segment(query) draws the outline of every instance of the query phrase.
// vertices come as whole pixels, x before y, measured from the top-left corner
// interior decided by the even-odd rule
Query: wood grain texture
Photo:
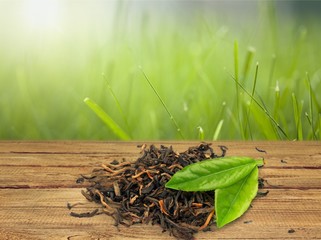
[[[123,226],[114,227],[112,219],[105,215],[79,219],[69,216],[70,211],[66,207],[68,203],[83,203],[72,210],[81,212],[91,211],[99,206],[84,199],[80,192],[85,186],[75,183],[80,174],[87,174],[102,163],[124,159],[134,161],[140,156],[139,149],[136,142],[86,142],[82,141],[32,142],[1,141],[0,146],[0,239],[129,239],[175,239],[162,231],[159,226],[137,224],[128,228]],[[221,229],[217,229],[214,225],[211,232],[200,232],[194,237],[201,239],[321,239],[321,142],[247,142],[227,141],[225,142],[213,142],[213,147],[216,152],[220,153],[219,145],[224,145],[228,147],[227,156],[248,156],[257,158],[264,157],[266,164],[260,171],[260,176],[267,180],[266,190],[270,191],[266,197],[256,198],[251,207],[242,217]],[[175,151],[181,152],[200,142],[151,142],[156,145],[172,145]],[[256,148],[267,151],[260,153]]]

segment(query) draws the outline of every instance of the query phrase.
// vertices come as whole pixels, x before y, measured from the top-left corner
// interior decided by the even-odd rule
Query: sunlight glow
[[[24,6],[23,11],[25,18],[26,23],[29,27],[34,29],[43,30],[55,28],[58,26],[59,17],[60,13],[60,9],[59,0],[26,0]]]

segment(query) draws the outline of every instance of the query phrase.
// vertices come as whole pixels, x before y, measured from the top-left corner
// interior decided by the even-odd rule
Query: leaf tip
[[[171,181],[168,181],[165,185],[166,188],[175,189],[177,189],[174,187],[176,186],[172,184]]]
[[[226,225],[227,224],[223,224],[218,222],[216,223],[217,227],[218,229],[219,227],[219,229]]]
[[[256,162],[258,167],[264,166],[266,163],[267,162],[263,159],[258,159],[257,162]]]

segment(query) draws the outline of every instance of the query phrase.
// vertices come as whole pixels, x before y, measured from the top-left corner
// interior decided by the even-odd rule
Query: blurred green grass
[[[88,19],[84,19],[77,28],[67,24],[65,32],[27,33],[26,29],[16,29],[14,24],[9,27],[4,22],[0,23],[5,35],[0,41],[0,113],[0,139],[97,139],[112,140],[120,138],[82,101],[87,97],[95,101],[132,139],[139,140],[182,139],[166,110],[144,77],[141,68],[157,91],[176,121],[185,139],[199,139],[210,140],[217,139],[270,140],[291,139],[304,140],[321,139],[321,86],[320,73],[321,53],[320,44],[321,40],[319,19],[310,18],[303,21],[290,17],[277,15],[272,2],[258,3],[258,18],[236,24],[198,12],[186,18],[165,18],[160,21],[153,21],[153,17],[147,13],[143,14],[134,27],[127,24],[129,14],[125,4],[120,4],[114,18],[113,31],[105,33],[101,25],[86,25]],[[251,94],[256,80],[254,99],[264,107],[279,125],[279,130],[271,119],[240,87],[236,92],[236,85],[233,79],[237,71],[237,81]],[[254,76],[258,62],[257,78]],[[285,132],[287,136],[280,132],[280,128]],[[235,42],[239,48],[235,49]]]

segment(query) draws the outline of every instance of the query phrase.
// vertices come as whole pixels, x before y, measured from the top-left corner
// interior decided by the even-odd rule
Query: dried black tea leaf
[[[207,231],[213,221],[214,211],[214,195],[213,191],[203,192],[184,192],[165,188],[165,185],[175,173],[190,164],[213,158],[223,157],[228,149],[224,146],[220,146],[222,153],[219,155],[215,154],[209,143],[202,143],[195,147],[191,147],[181,153],[175,152],[171,146],[167,147],[162,145],[158,148],[153,145],[149,146],[145,145],[139,146],[142,150],[142,156],[138,158],[135,162],[125,162],[114,161],[110,163],[103,164],[100,168],[94,169],[90,175],[84,175],[80,176],[91,185],[81,193],[90,201],[94,201],[102,206],[102,212],[112,217],[115,221],[116,226],[120,224],[127,226],[139,223],[146,223],[159,224],[163,229],[179,239],[194,239],[193,234],[200,230]],[[88,217],[100,213],[97,211],[81,214],[71,213],[76,217]]]

